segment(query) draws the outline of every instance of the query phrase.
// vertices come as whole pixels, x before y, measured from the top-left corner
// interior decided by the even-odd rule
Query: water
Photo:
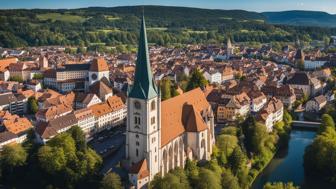
[[[307,146],[312,143],[313,140],[316,135],[316,133],[312,131],[293,130],[291,133],[291,138],[288,145],[288,149],[279,152],[270,163],[264,170],[257,178],[253,184],[252,189],[262,189],[265,183],[270,182],[292,182],[303,189],[321,189],[319,188],[327,189],[336,188],[335,186],[331,186],[321,181],[309,180],[305,179],[304,172],[303,161],[304,151]]]

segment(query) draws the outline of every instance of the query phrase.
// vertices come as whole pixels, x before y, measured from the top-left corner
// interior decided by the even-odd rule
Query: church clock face
[[[97,76],[94,72],[91,76],[92,79],[95,80],[97,79]]]
[[[141,106],[140,102],[136,101],[134,103],[134,107],[139,110],[140,108],[141,110]]]

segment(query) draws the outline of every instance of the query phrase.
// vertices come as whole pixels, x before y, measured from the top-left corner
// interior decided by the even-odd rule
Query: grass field
[[[37,18],[42,21],[47,20],[57,21],[72,22],[82,22],[86,20],[87,19],[81,16],[74,15],[68,14],[52,13],[47,13],[45,14],[39,14],[38,13]]]
[[[122,19],[119,17],[117,17],[109,15],[105,15],[105,18],[111,21],[116,20]]]
[[[149,30],[154,30],[165,31],[169,29],[165,27],[164,27],[150,27],[146,29]]]
[[[208,31],[201,31],[188,29],[184,31],[188,33],[192,33],[199,34],[208,33]]]

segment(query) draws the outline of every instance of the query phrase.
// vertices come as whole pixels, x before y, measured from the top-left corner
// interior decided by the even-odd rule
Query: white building
[[[205,71],[203,74],[206,79],[211,83],[213,84],[214,83],[218,83],[219,85],[222,81],[222,74],[220,72],[213,70],[209,71]]]

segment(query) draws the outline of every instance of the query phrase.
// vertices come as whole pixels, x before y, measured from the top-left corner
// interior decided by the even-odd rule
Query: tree
[[[76,148],[81,151],[87,150],[86,149],[87,147],[86,142],[85,135],[81,128],[77,126],[73,126],[69,131],[76,144]]]
[[[42,80],[44,78],[43,74],[36,73],[35,75],[34,73],[33,79],[40,80]]]
[[[192,161],[188,159],[186,161],[185,168],[186,174],[190,182],[190,183],[194,184],[197,179],[199,175],[199,169],[196,162],[194,161]]]
[[[245,155],[239,146],[237,146],[234,150],[229,159],[230,166],[232,170],[235,175],[239,172],[237,171],[244,169],[246,164],[246,157]]]
[[[170,98],[171,98],[171,81],[169,79],[165,78],[163,80],[162,78],[161,85],[161,98],[162,100],[166,100]]]
[[[101,182],[101,188],[104,189],[121,189],[123,188],[122,185],[119,175],[118,175],[115,173],[111,172],[104,176],[103,180]]]
[[[335,129],[335,124],[333,118],[328,114],[323,114],[322,117],[322,123],[319,129],[318,133],[320,133],[324,132],[327,127],[331,127],[331,128]]]
[[[30,113],[35,114],[38,110],[38,103],[36,99],[34,99],[36,98],[32,96],[28,98],[28,108]]]
[[[8,79],[11,81],[13,81],[21,83],[23,82],[23,78],[19,76],[12,76]]]
[[[290,126],[292,123],[292,117],[287,110],[284,110],[283,116],[283,120],[286,126]]]
[[[187,86],[187,91],[189,91],[196,88],[200,87],[201,88],[205,88],[205,87],[208,83],[208,82],[203,75],[198,69],[195,69],[192,73],[190,78],[189,79]]]
[[[222,155],[225,155],[226,159],[231,156],[231,155],[234,150],[238,145],[238,138],[235,136],[229,135],[223,134],[225,135],[219,135],[217,138],[216,142],[216,146],[217,146],[219,150]],[[224,163],[226,162],[222,162],[220,163]],[[223,156],[222,158],[224,158]]]
[[[292,185],[294,184],[290,182],[288,183],[284,183],[280,182],[270,183],[269,182],[265,184],[263,188],[264,189],[299,189],[299,187]]]
[[[230,169],[224,169],[222,176],[222,188],[225,189],[240,189],[239,183],[237,179],[232,173]]]
[[[327,126],[324,131],[317,136],[314,140],[313,143],[306,148],[304,156],[304,166],[306,175],[311,176],[334,182],[336,177],[336,154],[334,153],[336,150],[336,132],[334,128]]]
[[[22,166],[25,164],[27,158],[27,154],[28,155],[23,147],[19,144],[13,144],[11,145],[5,145],[2,150],[1,155],[1,162],[3,165],[3,166],[8,168],[11,169],[15,167]]]
[[[199,177],[197,180],[195,188],[200,189],[221,189],[221,181],[220,177],[216,175],[213,171],[203,168],[201,168],[199,173]]]

